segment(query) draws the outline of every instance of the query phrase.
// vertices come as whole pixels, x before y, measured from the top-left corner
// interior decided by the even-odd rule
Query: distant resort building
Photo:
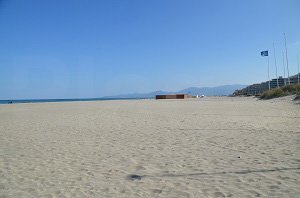
[[[300,73],[295,75],[294,75],[290,77],[290,84],[299,84],[299,79],[298,79],[300,75]],[[287,85],[288,83],[288,79],[286,79],[287,84],[286,82]]]
[[[245,88],[240,90],[236,90],[233,94],[234,96],[249,95],[247,96],[259,95],[263,93],[265,91],[269,89],[269,81],[265,81],[267,82],[257,83],[259,84],[253,84]],[[298,77],[300,74],[300,73],[292,76],[291,75],[288,81],[288,78],[284,78],[281,76],[279,76],[278,81],[279,88],[286,85],[289,85],[289,80],[291,85],[294,84],[298,84],[299,82]],[[270,89],[277,88],[277,78],[270,80]]]
[[[194,96],[187,94],[168,94],[166,95],[156,95],[156,97],[154,98],[159,99],[184,99],[191,98]]]

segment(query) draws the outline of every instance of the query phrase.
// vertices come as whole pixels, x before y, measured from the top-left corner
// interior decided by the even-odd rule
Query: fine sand
[[[208,97],[207,98],[184,100],[143,100],[75,102],[0,105],[0,197],[171,197],[300,197],[300,106],[289,99],[263,101],[252,98]]]

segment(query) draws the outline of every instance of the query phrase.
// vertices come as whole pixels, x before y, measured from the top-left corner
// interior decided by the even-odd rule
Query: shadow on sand
[[[237,174],[243,174],[260,173],[279,172],[283,171],[300,170],[300,167],[297,167],[293,168],[283,168],[265,169],[248,170],[234,171],[225,171],[209,173],[204,172],[198,173],[194,173],[176,174],[171,174],[153,175],[131,175],[127,176],[128,179],[133,180],[141,180],[141,179],[146,177],[150,178],[154,178],[173,177],[181,177],[200,176],[207,176],[218,175]]]
[[[204,172],[200,173],[196,173],[178,174],[166,174],[158,176],[156,177],[180,177],[193,176],[210,175],[218,175],[235,174],[243,174],[260,173],[277,172],[283,171],[296,170],[300,170],[300,167],[295,167],[297,168],[283,168],[265,169],[248,170],[234,171],[226,171],[210,173],[206,173]]]

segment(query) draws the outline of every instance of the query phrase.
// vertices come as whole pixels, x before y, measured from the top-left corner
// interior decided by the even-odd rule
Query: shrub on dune
[[[300,92],[300,85],[288,85],[281,88],[284,92],[295,94]]]
[[[296,94],[298,96],[300,96],[300,85],[287,85],[282,87],[269,90],[266,91],[262,93],[263,94],[259,97],[262,99],[270,99],[284,96]]]
[[[284,91],[279,88],[275,88],[277,89],[272,89],[264,92],[260,97],[262,99],[270,99],[278,97],[281,97],[285,95]]]

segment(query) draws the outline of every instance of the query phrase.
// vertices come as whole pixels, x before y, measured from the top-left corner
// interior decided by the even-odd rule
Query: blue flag
[[[262,51],[261,54],[261,56],[268,56],[268,51]]]

